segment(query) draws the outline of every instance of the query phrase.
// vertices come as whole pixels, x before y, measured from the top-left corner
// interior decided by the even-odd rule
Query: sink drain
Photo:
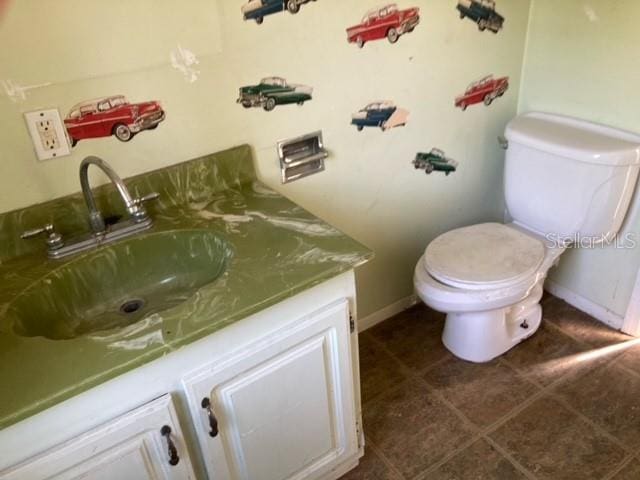
[[[123,303],[119,309],[121,314],[128,315],[134,314],[144,307],[145,303],[143,299],[133,299],[135,300],[130,300]]]

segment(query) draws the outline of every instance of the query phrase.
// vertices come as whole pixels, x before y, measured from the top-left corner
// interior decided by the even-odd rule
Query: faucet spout
[[[97,206],[89,181],[88,172],[89,166],[94,165],[100,169],[106,174],[117,190],[124,203],[128,213],[133,217],[134,222],[139,223],[145,221],[148,217],[146,211],[140,204],[140,202],[132,197],[124,182],[111,166],[103,160],[94,156],[89,156],[82,161],[80,167],[80,181],[83,194],[89,213],[89,220],[92,231],[96,234],[102,234],[106,232],[106,225],[103,217]]]
[[[89,213],[89,221],[92,233],[77,235],[66,241],[55,229],[53,225],[49,224],[43,227],[24,232],[21,238],[25,239],[46,233],[49,258],[60,259],[91,249],[103,246],[152,228],[153,222],[143,205],[144,203],[158,199],[160,195],[154,191],[138,198],[132,197],[124,182],[108,163],[97,157],[91,156],[82,160],[80,168],[80,180],[83,194]],[[107,175],[117,190],[131,218],[123,219],[107,226],[103,216],[99,210],[89,182],[88,172],[90,165],[95,165]]]

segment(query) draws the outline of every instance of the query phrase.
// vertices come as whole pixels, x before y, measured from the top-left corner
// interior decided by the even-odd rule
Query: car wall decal
[[[80,140],[113,136],[123,142],[128,142],[136,135],[142,131],[156,129],[161,122],[165,120],[166,114],[158,101],[148,101],[140,103],[131,103],[122,95],[116,95],[82,102],[72,107],[64,122],[72,147]]]
[[[496,12],[495,0],[459,0],[457,7],[461,20],[467,18],[476,23],[480,31],[484,31],[488,29],[494,33],[498,33],[502,28],[505,20],[503,16]]]
[[[434,172],[444,172],[446,176],[450,175],[451,173],[456,172],[459,165],[457,161],[447,157],[444,151],[434,147],[429,153],[418,152],[412,163],[416,169],[423,169],[427,175],[429,175]]]
[[[464,111],[468,106],[483,103],[487,106],[491,105],[495,99],[502,97],[509,87],[509,77],[494,78],[494,75],[489,75],[469,85],[464,93],[455,99],[455,106],[460,108]]]
[[[292,14],[298,13],[303,5],[311,1],[317,1],[315,0],[249,0],[241,9],[244,20],[253,20],[258,24],[262,24],[266,16],[273,14],[282,12],[286,10]]]
[[[313,88],[305,85],[293,84],[288,83],[286,79],[279,77],[268,77],[261,80],[258,84],[241,87],[239,90],[239,95],[237,102],[246,108],[261,107],[266,111],[270,111],[274,110],[276,106],[296,103],[301,106],[306,102],[312,100]]]
[[[385,131],[396,127],[405,126],[408,120],[410,111],[398,107],[391,101],[378,101],[371,103],[352,115],[351,124],[356,126],[358,131],[362,131],[366,127],[378,127]]]
[[[355,43],[359,48],[363,48],[367,42],[386,38],[390,43],[395,44],[403,34],[411,33],[416,28],[420,21],[420,9],[415,7],[399,10],[397,4],[390,4],[383,7],[374,9],[367,12],[362,19],[360,24],[347,28],[347,38],[349,43]]]

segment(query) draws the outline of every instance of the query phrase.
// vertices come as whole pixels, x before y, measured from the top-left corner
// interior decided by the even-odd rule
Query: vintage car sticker
[[[390,4],[381,8],[377,8],[366,13],[360,24],[347,28],[347,34],[348,42],[357,44],[362,49],[367,42],[387,38],[389,42],[393,44],[397,42],[400,36],[413,31],[420,22],[420,9],[415,7],[399,10],[396,4]]]
[[[444,172],[447,177],[449,175],[457,170],[459,163],[453,159],[446,157],[444,151],[434,147],[429,153],[418,152],[412,163],[416,169],[424,169],[427,175],[431,174],[435,171]]]
[[[464,94],[460,95],[455,100],[455,106],[460,108],[464,111],[468,106],[476,104],[483,103],[487,106],[491,105],[496,98],[502,97],[509,87],[509,77],[494,78],[492,74],[470,84],[467,88]]]
[[[79,140],[112,136],[123,142],[128,142],[137,134],[143,131],[156,129],[161,122],[165,120],[165,112],[158,101],[150,101],[132,104],[122,95],[106,97],[82,102],[72,107],[64,121],[72,146],[76,145]]]
[[[495,0],[459,0],[457,7],[461,19],[467,18],[476,23],[480,31],[484,31],[488,29],[494,33],[498,33],[503,27],[505,18],[496,12]]]
[[[297,14],[300,10],[301,6],[311,1],[317,1],[315,0],[249,0],[241,9],[244,20],[255,20],[257,24],[262,24],[265,16],[282,12],[286,10],[293,14]]]
[[[397,127],[406,125],[410,113],[409,111],[398,107],[391,101],[377,101],[369,104],[356,113],[352,115],[351,124],[356,126],[358,131],[362,131],[366,127],[379,127],[384,131]]]
[[[256,85],[245,86],[240,88],[237,102],[246,108],[261,107],[266,111],[270,111],[274,110],[276,106],[295,103],[301,106],[306,102],[312,100],[313,88],[305,85],[292,84],[288,83],[286,79],[279,77],[268,77],[263,79]]]

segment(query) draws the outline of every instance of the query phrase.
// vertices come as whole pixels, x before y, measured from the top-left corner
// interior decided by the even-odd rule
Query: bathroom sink
[[[71,261],[38,280],[12,302],[7,313],[13,320],[13,331],[20,336],[43,337],[54,340],[70,339],[128,326],[154,314],[162,312],[186,302],[202,287],[213,282],[223,274],[230,251],[229,246],[214,233],[202,230],[189,230],[155,233],[133,238],[100,249]]]

